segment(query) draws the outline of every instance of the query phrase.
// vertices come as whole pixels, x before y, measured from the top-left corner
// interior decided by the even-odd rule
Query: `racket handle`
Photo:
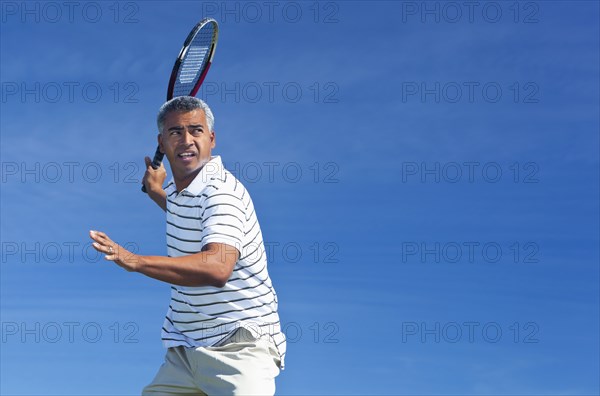
[[[158,169],[160,166],[162,162],[164,156],[165,155],[161,152],[159,147],[157,147],[151,165],[153,169]],[[142,182],[142,189],[141,187],[142,192],[147,193],[145,185]]]

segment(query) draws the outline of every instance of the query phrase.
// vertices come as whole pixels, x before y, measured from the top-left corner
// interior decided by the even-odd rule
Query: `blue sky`
[[[169,286],[105,263],[89,249],[88,230],[98,229],[143,254],[165,254],[164,214],[138,190],[145,156],[155,152],[155,113],[164,100],[170,69],[188,30],[202,17],[215,17],[220,22],[220,37],[214,62],[199,96],[210,104],[216,117],[217,146],[215,151],[251,192],[270,253],[269,270],[279,296],[280,314],[288,340],[287,368],[277,380],[278,394],[529,395],[591,395],[600,393],[599,373],[599,5],[592,1],[480,2],[472,7],[462,2],[76,2],[1,2],[1,280],[1,393],[9,395],[136,394],[150,381],[164,358],[159,332],[168,304]]]

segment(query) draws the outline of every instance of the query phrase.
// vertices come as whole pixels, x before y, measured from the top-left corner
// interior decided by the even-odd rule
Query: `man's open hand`
[[[136,271],[137,265],[139,262],[139,257],[135,254],[125,249],[111,240],[105,233],[91,230],[90,233],[90,238],[94,241],[93,246],[97,251],[105,254],[105,260],[113,261],[120,266],[128,271]]]

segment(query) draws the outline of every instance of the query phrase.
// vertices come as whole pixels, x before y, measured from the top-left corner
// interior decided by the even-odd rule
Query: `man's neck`
[[[184,189],[188,187],[200,172],[201,171],[203,167],[200,167],[200,168],[192,173],[188,174],[181,178],[178,177],[174,175],[174,181],[176,188],[177,191],[180,192]]]

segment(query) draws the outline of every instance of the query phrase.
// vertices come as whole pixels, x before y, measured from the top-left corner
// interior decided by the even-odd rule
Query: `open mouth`
[[[195,157],[196,157],[196,154],[192,152],[184,152],[177,155],[177,156],[182,159],[186,161],[190,160]]]

